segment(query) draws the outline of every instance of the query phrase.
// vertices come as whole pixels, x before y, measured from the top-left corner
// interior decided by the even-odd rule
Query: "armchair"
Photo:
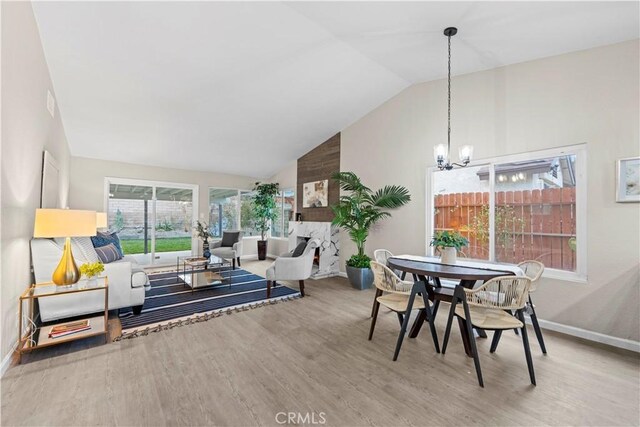
[[[311,276],[313,265],[313,261],[315,254],[315,250],[320,244],[319,239],[313,239],[308,242],[303,254],[297,257],[293,257],[293,251],[282,255],[277,258],[266,271],[267,287],[267,298],[270,298],[272,285],[275,287],[277,280],[298,280],[300,288],[301,296],[305,297],[304,286],[304,280]]]
[[[236,261],[238,266],[241,266],[240,259],[242,255],[242,239],[240,231],[223,231],[223,235],[221,240],[215,241],[210,245],[211,254],[224,259],[232,260],[232,266],[235,271],[236,265]]]

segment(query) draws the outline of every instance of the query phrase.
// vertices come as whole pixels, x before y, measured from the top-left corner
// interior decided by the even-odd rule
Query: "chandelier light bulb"
[[[434,156],[435,160],[437,163],[441,163],[445,161],[447,159],[448,155],[446,146],[443,144],[439,144],[434,147]]]
[[[461,162],[465,163],[469,163],[472,157],[473,153],[473,146],[469,145],[464,145],[459,148],[459,158]]]

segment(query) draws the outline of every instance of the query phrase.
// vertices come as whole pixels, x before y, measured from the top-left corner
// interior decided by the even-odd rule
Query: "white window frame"
[[[556,157],[568,155],[576,155],[576,160],[575,168],[576,178],[576,239],[578,243],[576,247],[576,272],[550,268],[545,268],[544,277],[579,283],[587,283],[587,155],[587,144],[578,144],[568,146],[509,155],[485,159],[474,160],[471,166],[489,166],[489,207],[490,215],[489,234],[494,237],[495,183],[495,165],[551,157]],[[426,171],[425,201],[426,215],[426,243],[430,241],[434,231],[434,202],[433,173],[438,171],[438,167],[430,166]],[[495,261],[495,241],[493,237],[489,239],[490,263],[503,264]],[[425,254],[430,254],[430,247],[427,243]]]
[[[292,191],[294,194],[294,207],[295,209],[296,193],[296,189],[293,187],[284,188],[279,190],[279,196],[283,199],[279,210],[281,215],[282,227],[283,232],[284,236],[280,237],[273,236],[272,233],[273,227],[270,227],[269,234],[269,238],[276,240],[288,241],[288,231],[284,227],[284,191]]]
[[[238,223],[238,230],[242,230],[241,223],[241,193],[250,193],[254,191],[250,189],[244,189],[234,188],[219,186],[208,186],[207,193],[207,216],[210,206],[210,189],[223,190],[236,191],[238,202],[236,205],[236,212]],[[257,235],[255,236],[242,236],[242,240],[258,240],[261,236]],[[212,239],[214,241],[221,240],[221,237],[217,237]],[[207,217],[207,223],[209,220]]]
[[[103,211],[108,213],[108,209],[110,189],[110,184],[123,185],[137,185],[141,186],[152,187],[152,193],[153,207],[151,211],[151,218],[154,225],[154,230],[151,234],[152,251],[151,254],[151,266],[155,261],[155,247],[156,201],[156,188],[160,187],[192,190],[192,218],[198,218],[199,210],[199,186],[195,184],[178,183],[174,182],[158,181],[127,178],[104,177],[104,188]],[[196,253],[198,246],[197,239],[192,237],[192,253]]]

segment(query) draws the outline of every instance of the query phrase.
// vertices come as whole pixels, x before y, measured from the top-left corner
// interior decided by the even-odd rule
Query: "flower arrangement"
[[[197,237],[201,239],[205,242],[207,242],[209,238],[213,236],[209,230],[209,226],[207,222],[202,222],[198,220],[195,225],[194,228],[195,233]]]
[[[89,279],[91,279],[104,271],[104,267],[103,263],[99,262],[92,263],[88,263],[82,264],[79,268],[80,273],[85,276]]]

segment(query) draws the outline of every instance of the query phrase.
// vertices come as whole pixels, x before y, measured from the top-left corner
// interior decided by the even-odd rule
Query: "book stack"
[[[49,338],[57,338],[73,334],[91,329],[90,321],[87,319],[63,324],[54,326],[49,333]]]

